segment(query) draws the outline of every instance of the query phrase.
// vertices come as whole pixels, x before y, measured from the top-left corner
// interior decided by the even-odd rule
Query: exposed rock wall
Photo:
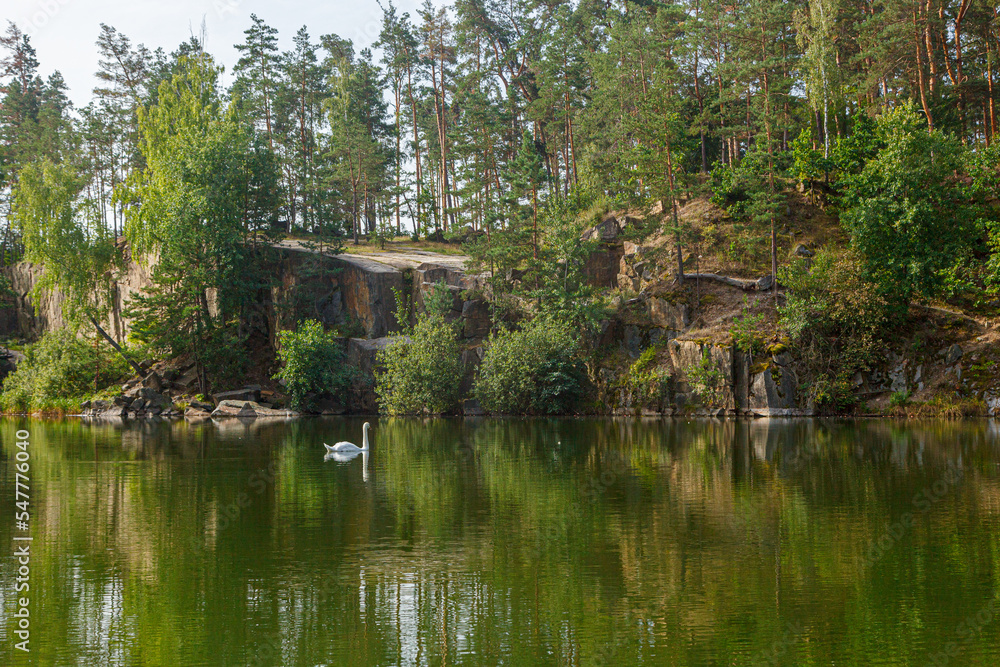
[[[21,336],[33,339],[39,337],[43,332],[62,328],[65,324],[63,313],[64,294],[57,291],[44,296],[38,301],[33,300],[30,293],[42,275],[42,266],[23,262],[2,269],[4,276],[9,280],[14,296],[10,307],[0,310],[0,334],[10,337]]]
[[[276,286],[272,289],[270,327],[272,332],[293,326],[300,316],[314,317],[330,325],[344,322],[347,317],[357,321],[366,337],[379,338],[396,329],[394,314],[396,306],[393,290],[404,291],[404,274],[400,269],[375,261],[353,256],[325,256],[294,249],[280,248],[276,268]],[[63,294],[56,291],[36,301],[30,294],[42,274],[42,266],[20,263],[3,269],[4,274],[10,281],[15,294],[11,307],[0,311],[0,334],[36,338],[43,333],[65,326]],[[121,314],[136,293],[150,286],[154,258],[142,264],[130,260],[115,290],[115,306],[107,330],[121,340],[127,335],[131,324]],[[215,301],[209,293],[210,305]]]
[[[394,316],[396,305],[394,290],[402,293],[404,289],[403,274],[396,268],[374,261],[353,256],[328,256],[297,249],[280,248],[276,285],[271,290],[272,312],[270,327],[273,342],[277,331],[293,328],[298,320],[304,318],[316,319],[329,326],[354,322],[362,329],[357,333],[369,338],[379,338],[398,329]]]

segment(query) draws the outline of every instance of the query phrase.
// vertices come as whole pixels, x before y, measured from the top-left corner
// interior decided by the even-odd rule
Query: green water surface
[[[614,419],[373,419],[371,455],[344,462],[324,459],[323,441],[360,440],[361,419],[332,418],[288,421],[110,424],[6,419],[0,422],[0,665],[677,665],[998,665],[1000,657],[1000,430],[993,421],[931,422],[768,420],[745,422]],[[30,654],[17,649],[18,567],[15,537],[30,535]],[[30,432],[30,528],[18,530],[15,490],[18,428]]]

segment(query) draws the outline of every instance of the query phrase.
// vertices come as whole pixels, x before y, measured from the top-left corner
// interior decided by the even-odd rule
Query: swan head
[[[370,423],[366,421],[363,426],[363,431],[367,432],[368,431],[370,427]]]

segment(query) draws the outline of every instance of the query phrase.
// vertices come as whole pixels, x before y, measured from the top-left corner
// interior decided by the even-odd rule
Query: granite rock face
[[[378,409],[377,399],[374,390],[374,369],[376,365],[376,354],[393,342],[388,336],[376,339],[369,339],[351,338],[346,341],[346,362],[348,366],[354,369],[356,374],[353,380],[346,402],[346,406],[350,412],[369,414],[375,414]]]
[[[597,242],[597,247],[586,260],[583,268],[583,272],[589,284],[598,287],[619,287],[618,277],[620,264],[624,253],[624,246],[619,240],[621,232],[621,226],[618,220],[613,214],[609,214],[598,224],[585,230],[581,235],[581,241]]]
[[[319,320],[327,327],[346,323],[350,320],[357,323],[368,337],[379,338],[397,329],[394,317],[396,306],[394,290],[403,293],[403,273],[394,267],[362,257],[342,255],[332,256],[322,255],[302,249],[281,247],[277,284],[271,291],[272,308],[270,316],[270,330],[273,337],[277,331],[293,327],[297,321],[306,317]]]
[[[224,400],[219,403],[211,414],[211,418],[225,418],[232,417],[247,418],[270,417],[291,417],[298,416],[298,413],[288,410],[277,410],[260,404],[254,401],[232,400]]]

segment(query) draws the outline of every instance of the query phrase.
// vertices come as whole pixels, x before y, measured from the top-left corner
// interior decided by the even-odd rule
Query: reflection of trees
[[[262,664],[434,664],[462,662],[462,655],[501,656],[510,664],[590,663],[595,655],[632,662],[703,664],[722,654],[749,659],[781,638],[791,620],[805,629],[792,648],[795,662],[848,662],[847,653],[867,646],[915,662],[929,633],[946,641],[954,628],[947,611],[959,616],[997,571],[996,518],[1000,510],[997,437],[985,423],[947,422],[912,423],[763,420],[752,422],[636,420],[451,420],[392,419],[375,423],[369,481],[362,480],[360,459],[345,465],[322,464],[320,442],[360,431],[360,420],[305,420],[237,429],[179,423],[132,426],[88,426],[75,421],[32,423],[35,529],[49,547],[32,563],[48,595],[43,633],[72,638],[84,664],[161,664],[183,657],[238,665],[262,655]],[[874,565],[865,563],[868,548],[950,464],[961,466],[966,477]],[[14,423],[4,422],[2,473],[9,480]],[[0,563],[0,588],[8,601],[13,582],[9,565]],[[914,625],[912,618],[926,613],[931,590],[939,616]],[[808,640],[809,636],[846,638],[840,650]],[[0,516],[13,514],[13,495],[3,487]],[[10,542],[10,522],[0,521],[0,542]],[[988,649],[986,644],[966,650],[969,659]]]

